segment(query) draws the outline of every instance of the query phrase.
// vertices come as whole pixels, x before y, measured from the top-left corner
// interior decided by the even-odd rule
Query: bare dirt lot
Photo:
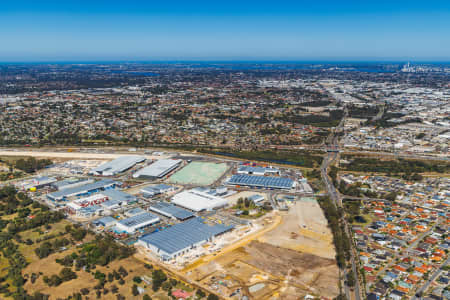
[[[223,294],[230,294],[239,287],[252,299],[298,299],[308,294],[319,295],[332,298],[338,294],[338,274],[335,260],[320,257],[310,254],[287,249],[256,241],[253,241],[249,244],[235,250],[217,259],[190,272],[193,279],[198,280]],[[263,285],[256,291],[251,289],[258,283]]]
[[[327,226],[326,220],[317,202],[313,200],[297,201],[290,205],[290,211],[282,213],[282,222],[274,229],[267,232],[258,238],[242,246],[188,270],[186,275],[190,276],[215,290],[222,295],[230,295],[239,288],[252,299],[300,299],[308,294],[333,298],[338,294],[338,268],[334,258],[335,254],[331,233]]]
[[[327,221],[318,203],[314,200],[301,200],[295,202],[289,206],[289,211],[283,215],[282,224],[272,231],[265,234],[259,241],[264,242],[281,247],[313,254],[325,258],[334,259],[335,255],[334,246],[332,240],[332,234],[330,230],[327,226]]]

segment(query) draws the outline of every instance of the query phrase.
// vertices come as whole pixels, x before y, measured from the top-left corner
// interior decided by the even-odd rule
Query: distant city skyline
[[[450,61],[450,1],[445,1],[347,1],[337,1],[325,0],[318,3],[311,1],[230,1],[217,3],[213,1],[173,1],[169,2],[137,1],[83,1],[30,1],[21,0],[4,2],[0,8],[0,62],[79,61],[134,61],[195,60],[199,61],[220,60],[252,60],[308,61],[315,60],[340,61]]]

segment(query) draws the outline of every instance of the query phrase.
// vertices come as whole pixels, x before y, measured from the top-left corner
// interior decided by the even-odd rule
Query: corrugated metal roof
[[[111,190],[105,190],[100,193],[106,196],[111,200],[123,202],[125,201],[128,202],[132,202],[137,200],[137,198],[136,197],[132,195],[119,190],[113,189],[109,189]]]
[[[122,156],[103,164],[91,170],[90,173],[102,173],[107,172],[114,175],[115,174],[120,173],[132,167],[137,163],[141,162],[145,160],[145,156]]]
[[[183,220],[187,219],[194,216],[195,215],[186,210],[169,203],[163,202],[159,202],[149,207],[149,209],[153,211],[158,213],[162,212],[167,216],[172,216],[178,219]]]
[[[134,174],[133,175],[134,178],[143,177],[161,177],[165,175],[180,164],[183,161],[179,159],[178,160],[170,159],[160,159],[162,160],[158,160],[150,165],[138,171]]]
[[[239,172],[256,173],[261,173],[265,174],[267,172],[272,172],[276,173],[280,171],[279,170],[275,168],[260,167],[246,166],[240,166],[238,170]]]
[[[159,219],[160,218],[153,214],[148,212],[144,212],[144,213],[133,216],[132,217],[121,220],[118,223],[120,224],[127,227],[132,227],[149,221],[155,219]]]
[[[211,225],[206,224],[201,218],[194,218],[187,221],[177,224],[162,231],[145,235],[139,239],[146,243],[150,244],[163,251],[169,254],[173,254],[191,246],[232,229],[234,226],[227,226],[219,224]]]
[[[242,175],[236,174],[238,175],[234,175],[229,179],[228,184],[239,185],[253,186],[257,187],[274,188],[292,188],[295,182],[289,178],[283,177],[255,176],[257,175]]]
[[[76,195],[84,193],[106,187],[106,186],[110,186],[114,184],[118,184],[120,183],[111,179],[105,179],[96,182],[83,185],[71,188],[69,188],[48,194],[48,197],[55,199],[61,198],[72,195]]]
[[[175,195],[172,199],[172,203],[185,208],[195,211],[209,210],[225,206],[229,203],[226,199],[212,195],[206,192],[210,190],[202,191],[199,189],[191,189],[193,190],[184,191]]]

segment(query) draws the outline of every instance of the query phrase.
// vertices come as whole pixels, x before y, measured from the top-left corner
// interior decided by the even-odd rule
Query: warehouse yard
[[[182,184],[197,185],[204,186],[213,184],[217,180],[227,171],[228,167],[229,166],[225,163],[199,162],[191,162],[186,166],[179,171],[170,177],[169,182],[171,183]]]

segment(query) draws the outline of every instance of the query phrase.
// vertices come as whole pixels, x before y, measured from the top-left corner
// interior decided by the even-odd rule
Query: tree
[[[196,295],[200,298],[204,298],[206,295],[203,290],[199,289],[196,291]]]
[[[355,276],[353,272],[354,271],[350,271],[349,273],[348,271],[347,278],[347,285],[350,287],[354,287],[355,285]]]
[[[128,273],[124,267],[122,266],[120,266],[118,270],[119,274],[124,277],[128,275]]]
[[[172,289],[172,285],[171,285],[170,281],[165,281],[162,285],[162,289],[165,291],[170,291]]]
[[[149,295],[145,294],[143,297],[143,300],[152,300],[152,299]]]
[[[135,296],[139,295],[139,293],[138,288],[136,284],[133,284],[132,289],[132,294]]]
[[[72,238],[76,240],[76,241],[80,241],[86,236],[87,232],[88,231],[83,228],[76,228],[78,229],[73,229],[70,233]]]
[[[217,295],[213,294],[209,294],[207,298],[207,300],[219,300],[219,297]]]
[[[59,276],[60,276],[62,281],[69,281],[73,279],[76,279],[77,277],[76,273],[74,272],[69,268],[65,267],[60,272]]]
[[[386,200],[394,202],[395,201],[397,197],[397,193],[394,191],[390,192],[389,194],[387,194],[385,198],[386,198]]]
[[[155,292],[156,291],[161,287],[162,283],[166,281],[167,279],[167,277],[165,273],[161,270],[154,270],[152,273],[152,277],[153,283],[152,288]]]
[[[98,280],[99,280],[100,283],[104,283],[106,276],[105,274],[97,270],[94,275],[94,278]]]
[[[116,285],[112,285],[111,288],[111,292],[115,294],[116,293],[118,292],[118,287]]]
[[[89,289],[85,288],[82,288],[80,291],[82,295],[86,295],[89,294]]]
[[[142,282],[142,280],[139,276],[135,276],[133,279],[134,282],[138,284]]]
[[[82,300],[82,295],[80,293],[76,293],[74,294],[73,294],[72,298],[75,300]]]
[[[48,281],[49,286],[59,286],[62,282],[61,278],[57,275],[52,275],[49,279],[49,283]]]

